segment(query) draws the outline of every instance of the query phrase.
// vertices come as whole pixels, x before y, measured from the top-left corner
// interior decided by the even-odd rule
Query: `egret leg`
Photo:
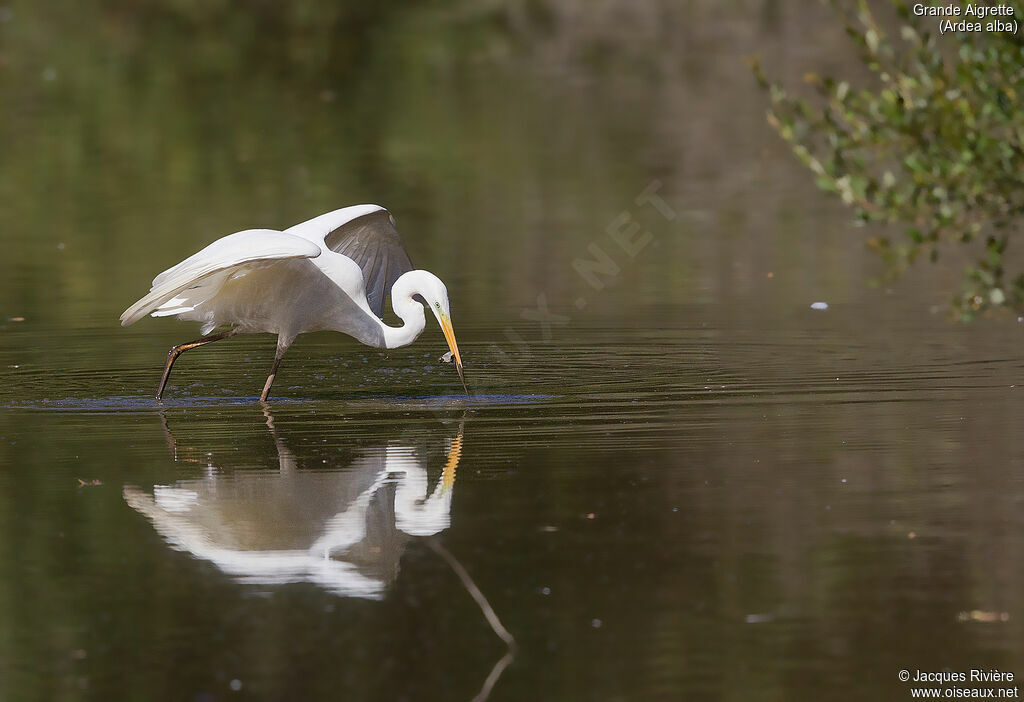
[[[275,379],[279,366],[284,355],[290,345],[290,341],[285,342],[281,337],[279,337],[275,359],[270,373],[267,379],[259,400],[261,402],[266,402],[270,389]]]
[[[238,329],[234,328],[224,332],[207,336],[197,340],[181,344],[172,348],[168,354],[164,371],[160,383],[156,397],[157,401],[161,399],[173,365],[176,359],[183,353],[188,350],[230,337],[238,333]]]

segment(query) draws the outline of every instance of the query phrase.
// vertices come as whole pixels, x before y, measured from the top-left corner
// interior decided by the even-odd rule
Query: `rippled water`
[[[325,698],[338,692],[377,699],[471,699],[482,691],[496,699],[837,698],[903,695],[897,671],[967,660],[1012,671],[1021,650],[1019,612],[1024,498],[1018,383],[1024,363],[1005,352],[1019,332],[1005,323],[955,326],[933,316],[893,327],[893,311],[839,306],[824,313],[795,311],[729,325],[714,307],[683,310],[680,327],[581,327],[513,351],[492,346],[492,329],[466,322],[461,335],[474,399],[461,397],[452,367],[438,364],[439,332],[404,350],[378,354],[321,334],[299,344],[280,375],[279,397],[263,408],[254,400],[273,345],[255,337],[185,354],[162,406],[149,397],[164,354],[148,343],[108,371],[45,366],[5,346],[2,426],[4,550],[5,686],[35,696],[214,698],[240,693],[259,698]],[[519,644],[512,654],[492,629],[472,592],[478,593]],[[26,326],[18,332],[25,349],[62,332]],[[102,359],[106,333],[98,334],[74,351]],[[443,554],[466,570],[466,585]]]

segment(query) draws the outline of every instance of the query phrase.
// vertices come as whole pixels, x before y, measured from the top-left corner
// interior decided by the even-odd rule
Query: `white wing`
[[[212,288],[204,294],[206,300],[216,292],[234,269],[268,264],[281,260],[299,258],[315,258],[321,254],[321,247],[308,239],[279,231],[266,229],[251,229],[231,234],[215,241],[205,248],[154,278],[150,292],[124,312],[120,318],[122,326],[126,326],[170,302],[166,309],[160,309],[158,315],[174,314],[192,308],[186,300],[175,300],[176,296],[188,289],[201,286]]]
[[[286,233],[296,235],[318,244],[322,244],[325,238],[329,233],[355,219],[364,215],[386,210],[382,206],[371,204],[366,204],[346,207],[326,213],[286,229]]]
[[[411,262],[393,218],[387,210],[376,204],[351,206],[330,212],[289,228],[286,232],[307,238],[354,261],[361,269],[364,289],[370,309],[378,317],[382,317],[385,299],[398,277],[413,269]]]

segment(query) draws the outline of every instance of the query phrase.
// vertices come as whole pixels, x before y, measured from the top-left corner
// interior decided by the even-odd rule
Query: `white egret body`
[[[204,335],[225,324],[231,329],[171,348],[157,395],[160,399],[175,359],[184,351],[240,333],[273,333],[278,335],[276,358],[260,398],[265,401],[284,353],[299,333],[323,330],[339,331],[375,348],[396,348],[412,343],[425,328],[424,304],[428,305],[440,324],[465,387],[462,365],[451,324],[448,294],[443,281],[425,270],[414,270],[391,215],[378,205],[358,205],[335,210],[282,231],[263,229],[246,230],[223,237],[155,278],[149,293],[121,314],[121,325],[128,326],[148,314],[202,322]],[[404,324],[393,328],[382,320],[385,296],[390,291],[393,310]]]

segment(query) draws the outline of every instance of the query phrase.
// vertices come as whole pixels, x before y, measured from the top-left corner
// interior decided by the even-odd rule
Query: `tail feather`
[[[177,295],[198,281],[193,280],[173,287],[169,286],[161,287],[153,290],[130,307],[121,315],[120,320],[122,326],[127,326],[137,321],[148,314],[154,312]],[[156,316],[165,316],[173,313],[169,311],[159,311]]]

